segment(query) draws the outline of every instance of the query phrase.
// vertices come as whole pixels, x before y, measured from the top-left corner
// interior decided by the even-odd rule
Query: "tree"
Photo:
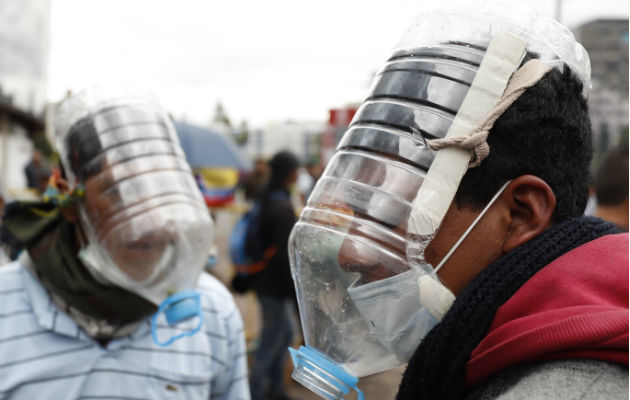
[[[231,127],[231,123],[229,118],[223,107],[222,103],[220,101],[216,103],[213,119],[213,123],[226,125],[227,127]]]
[[[239,130],[235,132],[235,140],[238,144],[242,146],[246,144],[249,138],[249,130],[247,122],[243,120],[240,125],[240,126]]]

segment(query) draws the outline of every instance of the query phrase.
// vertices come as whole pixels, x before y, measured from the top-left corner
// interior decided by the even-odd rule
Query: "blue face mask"
[[[152,317],[151,324],[151,332],[154,343],[161,347],[165,347],[177,340],[187,336],[192,336],[198,332],[203,324],[203,315],[201,303],[201,296],[199,292],[192,290],[188,290],[169,296],[165,301],[161,303],[156,314]],[[165,342],[160,341],[158,337],[157,326],[157,321],[161,313],[164,313],[167,323],[171,326],[198,317],[198,324],[192,329],[171,337]]]

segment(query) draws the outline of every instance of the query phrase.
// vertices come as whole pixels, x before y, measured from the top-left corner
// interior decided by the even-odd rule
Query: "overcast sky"
[[[177,117],[204,124],[210,120],[217,101],[221,101],[234,124],[246,119],[251,127],[262,127],[268,122],[288,119],[326,120],[329,108],[360,102],[367,92],[372,76],[400,38],[409,22],[427,1],[419,0],[324,0],[310,1],[284,0],[177,0],[51,0],[51,21],[48,98],[52,101],[60,100],[68,89],[75,91],[90,85],[107,83],[130,84],[152,90],[164,106]],[[570,27],[595,18],[628,18],[628,0],[563,0],[561,21]],[[555,2],[550,0],[531,0],[526,3],[547,16],[555,16]]]

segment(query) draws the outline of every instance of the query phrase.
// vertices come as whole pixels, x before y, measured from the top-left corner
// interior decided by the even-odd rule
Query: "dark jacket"
[[[262,242],[265,248],[272,245],[278,248],[266,267],[256,278],[254,288],[257,294],[265,295],[274,297],[291,298],[295,297],[294,283],[291,277],[288,250],[288,241],[291,230],[296,221],[295,212],[292,205],[289,192],[286,188],[278,187],[269,187],[264,193],[261,200],[261,226]],[[286,196],[278,196],[277,192],[282,192]]]

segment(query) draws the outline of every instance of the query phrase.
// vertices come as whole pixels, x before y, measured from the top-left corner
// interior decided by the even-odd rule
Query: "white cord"
[[[511,179],[505,183],[476,218],[469,227],[451,249],[445,256],[434,270],[436,274],[439,270],[463,241],[476,225],[487,211],[497,199],[503,192],[509,183],[511,183]]]

